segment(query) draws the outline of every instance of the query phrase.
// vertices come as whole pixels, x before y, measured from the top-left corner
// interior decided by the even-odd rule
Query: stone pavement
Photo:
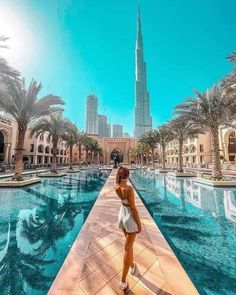
[[[98,198],[72,247],[48,293],[50,295],[79,295],[83,294],[94,295],[133,294],[144,295],[148,294],[171,295],[195,295],[199,294],[166,241],[137,194],[136,195],[136,205],[140,215],[142,224],[142,232],[138,234],[134,246],[134,255],[138,268],[135,276],[128,275],[128,279],[129,287],[124,291],[118,290],[118,283],[120,279],[123,260],[124,249],[124,237],[123,233],[117,226],[118,213],[120,206],[120,201],[116,194],[114,189],[115,183],[115,170],[113,170],[100,193]]]

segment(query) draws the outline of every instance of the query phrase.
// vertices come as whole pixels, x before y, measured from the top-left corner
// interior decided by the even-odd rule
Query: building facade
[[[113,127],[113,137],[122,137],[123,135],[123,126],[119,124],[114,124]]]
[[[15,150],[17,131],[17,126],[16,122],[7,116],[3,115],[0,115],[0,165],[3,164],[9,164],[13,163]]]
[[[53,148],[52,141],[49,137],[47,133],[46,133],[42,135],[37,138],[33,137],[32,139],[30,136],[30,129],[28,129],[26,133],[25,140],[23,156],[23,159],[26,164],[37,165],[48,165],[48,164],[52,163],[52,156]],[[57,152],[57,163],[59,164],[63,164],[68,163],[68,157],[66,152],[67,148],[65,142],[62,141],[58,143]]]
[[[25,164],[41,165],[48,164],[52,162],[52,143],[49,139],[47,134],[45,134],[36,139],[35,137],[31,138],[30,135],[30,128],[26,132],[24,146],[23,156],[23,160]],[[9,117],[5,115],[0,115],[0,165],[9,165],[14,164],[14,160],[15,150],[17,138],[17,124],[14,120]],[[66,154],[66,146],[65,142],[61,142],[58,144],[58,148],[57,163],[68,163],[68,158]]]
[[[141,28],[141,24],[140,7],[138,7],[137,28],[137,37],[135,53],[135,124],[134,137],[139,138],[146,132],[152,130],[152,118],[150,114],[150,103],[149,92],[147,89],[147,87],[146,64],[144,60],[143,47],[143,40]]]
[[[219,140],[221,149],[221,158],[222,162],[231,163],[235,164],[236,162],[236,130],[232,128],[228,127],[230,128],[220,128],[219,136]]]
[[[201,134],[197,137],[189,138],[184,141],[183,150],[183,164],[186,166],[193,166],[201,164],[206,164],[211,163],[211,146],[210,133],[208,132],[205,134]],[[166,150],[166,154],[167,164],[172,165],[170,166],[175,165],[174,166],[178,164],[178,150],[179,146],[177,141],[173,140],[167,145]]]
[[[98,132],[98,121],[97,117],[98,113],[98,98],[96,95],[92,94],[87,96],[86,107],[86,132],[88,133],[97,134]]]
[[[113,162],[115,158],[119,158],[119,161],[126,164],[130,164],[131,162],[135,160],[131,155],[131,149],[135,148],[137,145],[137,140],[134,138],[125,138],[121,137],[111,138],[106,137],[108,138],[103,138],[98,141],[100,146],[102,147],[103,153],[104,164],[109,164]]]
[[[97,132],[99,137],[101,138],[104,137],[110,137],[111,135],[111,128],[110,124],[107,123],[107,116],[99,114],[98,113],[97,118],[98,132]]]

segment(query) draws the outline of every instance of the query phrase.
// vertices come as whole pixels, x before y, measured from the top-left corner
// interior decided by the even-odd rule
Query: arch
[[[234,162],[236,158],[236,132],[234,131],[230,131],[232,132],[228,132],[228,136],[227,140],[228,144],[228,154],[229,160],[230,162]]]
[[[197,149],[195,145],[191,145],[189,148],[190,153],[195,153]]]
[[[124,161],[124,155],[121,149],[117,147],[113,149],[110,154],[110,160],[114,161],[117,160],[119,164],[120,163]]]
[[[49,154],[50,152],[50,147],[48,146],[46,146],[45,151],[45,153]]]
[[[38,147],[38,151],[39,153],[43,153],[44,151],[44,147],[41,143]]]
[[[2,131],[0,131],[0,162],[4,161],[4,151],[5,137]]]
[[[184,152],[185,154],[190,152],[189,151],[189,150],[187,146],[184,147]]]

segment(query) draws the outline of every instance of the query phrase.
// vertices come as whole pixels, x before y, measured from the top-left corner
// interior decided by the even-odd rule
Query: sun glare
[[[26,21],[20,13],[16,13],[16,7],[14,11],[14,9],[10,6],[1,4],[0,13],[0,34],[10,39],[0,44],[8,46],[8,49],[0,48],[0,55],[8,60],[9,64],[15,67],[20,70],[23,70],[27,65],[31,59],[33,50],[32,34],[30,30],[30,26],[26,24]]]

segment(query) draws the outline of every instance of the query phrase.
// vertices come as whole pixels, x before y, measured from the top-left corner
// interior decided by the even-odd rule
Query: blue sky
[[[66,101],[65,115],[75,122],[82,130],[85,126],[85,103],[87,94],[96,93],[99,98],[99,112],[108,115],[110,124],[119,123],[124,124],[124,130],[133,135],[134,121],[134,55],[136,32],[137,0],[63,0],[56,1],[40,0],[0,0],[1,7],[0,16],[3,12],[5,16],[5,23],[0,24],[0,34],[7,34],[11,27],[10,37],[19,40],[10,48],[11,53],[10,62],[17,67],[28,80],[32,78],[42,82],[44,87],[42,94],[51,93],[59,95]],[[225,58],[229,53],[236,49],[236,20],[235,16],[236,6],[236,0],[171,0],[167,1],[159,0],[140,0],[141,7],[142,27],[144,42],[144,53],[147,66],[147,76],[151,102],[151,113],[153,117],[154,126],[162,123],[171,118],[174,106],[188,96],[192,95],[192,88],[196,88],[202,91],[209,87],[220,79],[230,71],[232,67]]]

